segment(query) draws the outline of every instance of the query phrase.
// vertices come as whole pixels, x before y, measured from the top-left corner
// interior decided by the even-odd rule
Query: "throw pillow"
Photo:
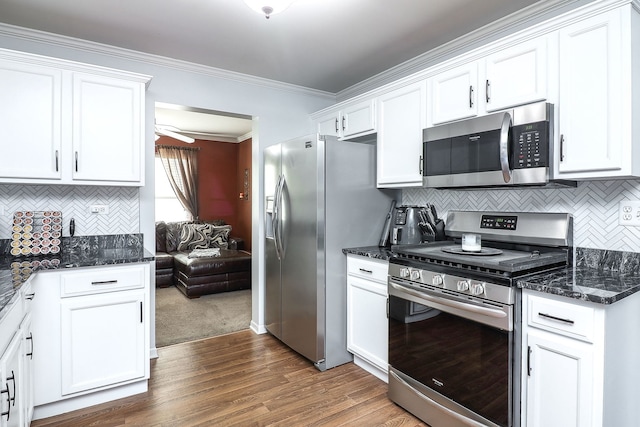
[[[215,248],[228,249],[229,245],[229,236],[232,229],[231,225],[225,225],[223,226],[212,226],[214,231],[210,239],[209,248]]]
[[[224,226],[218,227],[208,224],[183,224],[179,245],[177,249],[181,251],[197,249],[205,249],[214,247],[228,249],[228,236],[232,226]]]

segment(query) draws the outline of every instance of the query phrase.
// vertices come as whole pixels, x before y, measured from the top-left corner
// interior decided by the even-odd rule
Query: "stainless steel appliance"
[[[553,104],[539,102],[488,115],[423,129],[423,186],[436,188],[514,186],[541,186],[550,185],[575,187],[576,183],[572,181],[553,180],[549,177],[553,172]]]
[[[391,220],[390,235],[390,241],[392,245],[398,245],[417,244],[436,240],[439,236],[440,226],[435,207],[432,205],[424,206],[400,206],[393,209],[393,214]]]
[[[288,141],[266,148],[264,152],[265,193],[266,197],[265,226],[265,262],[266,274],[265,321],[267,330],[293,349],[310,360],[321,370],[327,369],[353,360],[346,347],[346,263],[342,248],[377,244],[392,197],[375,188],[375,145],[340,141],[332,137],[314,135]]]
[[[573,222],[570,214],[552,213],[513,213],[449,211],[444,229],[448,240],[425,245],[401,246],[393,248],[397,255],[390,260],[388,281],[389,299],[389,398],[429,424],[435,426],[494,426],[508,427],[519,426],[521,358],[520,350],[521,298],[515,282],[526,275],[568,266],[572,257]],[[468,233],[481,235],[482,248],[470,252],[462,250],[460,238]]]

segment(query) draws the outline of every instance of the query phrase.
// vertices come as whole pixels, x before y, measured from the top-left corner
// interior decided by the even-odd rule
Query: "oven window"
[[[415,380],[499,425],[507,427],[510,412],[509,369],[511,341],[510,333],[396,297],[390,295],[389,320],[389,364]]]

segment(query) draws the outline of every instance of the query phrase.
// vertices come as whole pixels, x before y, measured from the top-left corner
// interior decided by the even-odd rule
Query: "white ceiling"
[[[338,92],[506,15],[533,4],[539,0],[298,0],[286,10],[268,20],[247,7],[241,0],[0,0],[0,22],[182,60],[333,93]]]

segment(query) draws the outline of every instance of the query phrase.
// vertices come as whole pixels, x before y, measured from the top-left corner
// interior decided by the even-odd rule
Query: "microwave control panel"
[[[513,153],[514,157],[512,163],[513,169],[522,169],[542,167],[549,167],[549,144],[550,140],[549,133],[549,122],[545,121],[540,122],[530,123],[513,126],[512,131]]]

